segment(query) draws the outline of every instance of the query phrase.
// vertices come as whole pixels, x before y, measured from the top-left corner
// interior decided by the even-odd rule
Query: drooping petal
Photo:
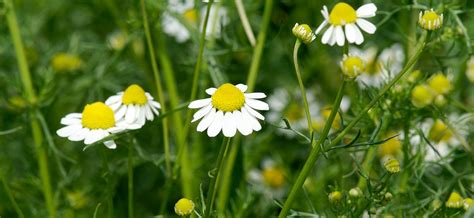
[[[161,104],[159,102],[155,101],[150,101],[151,106],[155,108],[160,109],[161,108]]]
[[[263,115],[262,115],[258,112],[256,111],[246,104],[245,107],[249,113],[253,116],[258,118],[259,119],[263,120],[265,119]]]
[[[67,115],[66,114],[65,118],[82,118],[82,114],[80,113],[71,113]]]
[[[232,112],[226,112],[224,116],[222,129],[224,136],[228,137],[232,137],[235,136],[237,128],[236,127],[236,120]]]
[[[151,109],[152,106],[151,106],[147,104],[146,106],[145,104],[145,111],[146,119],[152,121],[154,120],[154,117],[152,112]]]
[[[211,98],[204,98],[206,99],[202,99],[196,100],[194,101],[189,104],[188,108],[195,109],[201,108],[206,106],[210,104],[211,102]]]
[[[110,97],[105,101],[106,106],[107,105],[109,105],[109,106],[118,102],[121,101],[121,100],[123,96],[121,95],[115,95]]]
[[[325,26],[327,25],[328,21],[326,20],[324,20],[316,30],[315,33],[315,35],[318,35]]]
[[[254,131],[258,131],[261,130],[261,126],[257,119],[255,118],[251,115],[250,116],[249,112],[244,108],[241,109],[242,113],[243,119],[250,123],[251,126]]]
[[[127,110],[127,106],[126,105],[122,105],[119,109],[118,107],[118,111],[117,109],[114,116],[115,118],[115,120],[119,120],[123,118]]]
[[[364,19],[360,19],[362,18],[359,19],[358,18],[356,22],[359,27],[366,32],[370,34],[371,34],[375,33],[376,29],[376,26],[368,21]]]
[[[253,130],[251,124],[243,117],[242,112],[238,111],[234,111],[233,114],[236,120],[236,125],[237,129],[241,134],[245,136],[251,134]]]
[[[85,144],[87,145],[92,144],[96,142],[101,140],[103,138],[104,134],[105,131],[100,129],[95,129],[97,130],[91,130],[87,135],[84,141]]]
[[[105,141],[104,144],[107,148],[112,149],[116,149],[117,146],[114,140],[108,140],[110,141]]]
[[[372,17],[376,15],[377,7],[372,3],[368,3],[370,4],[365,4],[358,8],[356,12],[357,16],[357,17],[362,18],[367,18]]]
[[[197,127],[197,131],[202,132],[208,128],[211,124],[216,114],[216,109],[214,108],[212,108],[210,112],[201,120]]]
[[[214,137],[218,135],[221,130],[223,126],[223,123],[224,115],[222,111],[217,111],[211,124],[207,130],[207,133],[209,137]]]
[[[356,38],[355,44],[356,43],[358,45],[362,44],[364,40],[363,34],[361,32],[358,27],[354,25],[355,29],[354,27]]]

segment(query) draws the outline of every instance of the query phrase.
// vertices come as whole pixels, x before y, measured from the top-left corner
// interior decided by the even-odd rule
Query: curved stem
[[[428,36],[428,32],[424,31],[419,41],[419,43],[415,53],[410,59],[400,73],[385,86],[378,94],[342,131],[337,136],[326,148],[330,148],[334,146],[342,140],[343,138],[356,124],[384,95],[390,88],[408,72],[418,59],[425,46]],[[307,177],[318,157],[320,152],[319,148],[320,143],[319,142],[325,140],[325,135],[323,134],[320,138],[316,146],[314,146],[310,154],[296,180],[292,187],[288,197],[279,215],[279,218],[286,217],[288,213],[295,198]],[[332,123],[328,118],[325,128]],[[332,111],[330,115],[333,115]]]
[[[235,0],[235,4],[241,21],[245,32],[249,41],[253,48],[254,46],[255,48],[256,41],[255,37],[251,28],[248,18],[246,14],[244,4],[243,6],[242,0]]]
[[[129,143],[128,156],[128,216],[129,218],[133,218],[133,213],[134,215],[133,208],[133,143],[131,142]],[[135,139],[131,139],[130,141],[134,140]]]
[[[301,73],[299,68],[298,57],[298,51],[302,42],[298,39],[297,39],[294,46],[293,57],[295,71],[300,89],[301,95],[303,99],[304,104],[304,108],[306,116],[309,133],[310,137],[312,134],[313,130],[312,125],[311,116],[307,99],[306,94],[305,88],[302,80]]]
[[[204,217],[210,217],[211,213],[212,213],[215,197],[217,190],[218,182],[219,180],[221,167],[225,156],[226,156],[227,150],[231,140],[231,138],[224,137],[218,156],[218,158],[216,162],[216,167],[211,171],[215,171],[215,175],[212,175],[209,187],[206,204],[207,207],[205,211]]]
[[[13,2],[10,0],[5,1],[6,9],[6,17],[8,26],[12,39],[15,50],[22,83],[27,99],[30,104],[35,105],[37,100],[33,86],[30,72],[29,71],[27,60],[24,52],[24,48],[15,12]],[[40,123],[39,122],[35,115],[35,109],[29,113],[30,117],[30,122],[34,143],[35,152],[36,152],[43,194],[45,198],[47,209],[50,217],[56,217],[56,208],[52,192],[49,171],[47,153],[43,144],[43,137]]]

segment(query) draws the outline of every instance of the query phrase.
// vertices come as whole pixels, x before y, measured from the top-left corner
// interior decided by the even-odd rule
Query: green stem
[[[306,94],[306,93],[301,74],[299,67],[298,58],[298,51],[302,42],[298,39],[297,39],[294,46],[293,57],[295,71],[300,89],[301,95],[303,99],[305,112],[306,116],[309,133],[310,137],[311,136],[313,132],[311,116],[307,99]]]
[[[385,94],[395,83],[403,77],[416,62],[424,48],[428,37],[428,32],[424,31],[420,39],[415,53],[409,60],[406,65],[398,75],[388,83],[368,105],[349,123],[347,127],[342,130],[335,139],[331,141],[327,148],[331,148],[340,142],[343,138],[356,124],[362,117],[366,116],[366,114]],[[319,143],[315,146],[314,146],[309,156],[291,189],[288,197],[279,215],[280,218],[286,217],[297,194],[302,186],[308,175],[310,171],[314,165],[320,152]],[[325,135],[322,134],[319,141],[325,140]],[[333,122],[328,119],[328,123],[326,123],[325,128]],[[334,104],[333,111],[336,106],[338,104]],[[331,115],[334,115],[331,111]]]
[[[257,75],[261,61],[261,59],[268,29],[271,17],[273,6],[273,0],[266,0],[261,28],[257,40],[257,44],[255,47],[250,68],[247,81],[247,84],[249,92],[253,90],[256,81]]]
[[[128,153],[128,216],[129,218],[133,218],[133,213],[134,215],[133,208],[133,146],[132,142],[130,142],[128,148],[129,146]],[[131,139],[130,141],[134,140],[135,139]]]
[[[256,40],[251,27],[247,16],[245,10],[242,0],[236,0],[234,1],[243,27],[249,41],[252,47],[254,47],[256,43]]]
[[[145,32],[148,49],[150,53],[150,60],[154,76],[156,89],[158,94],[158,99],[161,103],[161,112],[166,114],[166,107],[161,80],[157,64],[154,50],[154,46],[152,40],[148,20],[146,10],[145,1],[141,0],[141,10],[143,18],[143,24]],[[171,159],[169,139],[169,134],[168,121],[166,117],[163,117],[162,121],[163,129],[163,137],[165,157],[166,172],[168,177],[172,177]]]
[[[3,184],[3,186],[7,195],[13,206],[19,218],[23,218],[25,217],[21,209],[18,205],[15,199],[11,190],[8,185],[7,181],[5,179],[4,175],[0,175],[1,176],[1,180]]]
[[[207,207],[205,211],[204,217],[210,217],[211,213],[212,213],[215,196],[217,191],[218,181],[220,177],[220,172],[222,164],[227,152],[231,139],[231,138],[224,137],[218,156],[218,158],[216,162],[216,167],[210,172],[214,171],[215,173],[214,175],[210,175],[211,177],[208,193],[207,198],[206,205]]]
[[[6,0],[5,3],[7,9],[6,16],[7,22],[15,49],[19,69],[23,86],[27,99],[31,105],[36,105],[36,98],[26,58],[19,28],[13,4],[10,0]],[[48,159],[47,154],[43,145],[43,138],[41,126],[33,111],[30,111],[30,123],[32,131],[34,143],[34,147],[37,155],[40,177],[42,185],[42,189],[48,211],[50,217],[56,217],[56,209],[51,187],[48,164]]]
[[[233,142],[228,155],[226,162],[223,166],[222,177],[221,175],[222,180],[221,184],[220,182],[219,196],[217,204],[218,215],[220,216],[224,216],[224,214],[230,192],[230,186],[232,179],[232,172],[237,155],[240,148],[239,138],[236,138]]]

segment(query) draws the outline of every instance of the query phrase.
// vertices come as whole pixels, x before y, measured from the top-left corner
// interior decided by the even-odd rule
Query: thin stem
[[[4,175],[0,175],[1,176],[1,180],[3,184],[3,186],[7,195],[13,206],[19,218],[23,218],[25,217],[21,209],[18,205],[12,193],[10,188],[9,187],[7,182],[4,177]]]
[[[250,25],[248,18],[246,14],[244,4],[243,6],[242,0],[235,0],[235,4],[241,21],[245,32],[249,41],[253,48],[254,46],[255,48],[256,41],[255,37]]]
[[[150,60],[154,76],[156,89],[158,94],[158,99],[161,103],[161,112],[166,114],[166,107],[161,80],[155,56],[154,48],[151,36],[147,15],[146,11],[145,0],[140,0],[143,19],[143,24],[145,32],[148,49],[150,53]],[[163,137],[165,157],[166,172],[168,177],[172,177],[171,160],[170,148],[169,139],[169,132],[168,121],[166,117],[163,117],[162,121],[163,129]]]
[[[406,65],[399,74],[386,85],[379,93],[342,131],[335,139],[331,141],[327,148],[331,148],[340,142],[343,138],[356,124],[384,95],[392,86],[406,74],[417,61],[419,57],[425,46],[428,36],[428,32],[424,31],[419,41],[419,43],[415,53],[409,60]],[[319,155],[319,145],[312,148],[312,150],[300,173],[299,174],[295,183],[292,187],[287,200],[286,201],[282,210],[279,215],[280,218],[286,217],[297,194],[302,186]]]
[[[224,165],[223,164],[222,174],[221,176],[222,180],[220,184],[219,195],[217,205],[218,216],[223,216],[226,206],[227,202],[230,192],[230,186],[232,179],[232,171],[234,167],[235,160],[240,149],[240,145],[239,141],[240,141],[237,137],[233,142],[231,147],[226,161]]]
[[[133,174],[133,144],[134,143],[130,142],[128,148],[129,146],[128,153],[128,216],[129,218],[133,218]],[[134,140],[135,139],[131,139],[130,141]]]
[[[261,28],[257,40],[257,44],[255,47],[250,68],[247,81],[247,84],[249,92],[254,90],[253,89],[256,81],[257,75],[261,61],[261,59],[268,29],[271,17],[273,6],[273,0],[266,0]]]
[[[22,83],[28,102],[34,106],[36,103],[36,98],[25,54],[21,36],[13,3],[9,0],[5,0],[5,6],[7,7],[6,14],[7,22],[14,46]],[[56,209],[51,187],[48,163],[48,159],[46,151],[43,145],[43,137],[40,123],[36,117],[34,111],[30,111],[30,123],[32,131],[35,151],[36,151],[43,194],[45,198],[48,211],[50,217],[56,217]]]
[[[311,116],[307,99],[306,94],[305,88],[302,80],[301,73],[299,68],[298,57],[298,51],[302,42],[298,39],[297,39],[294,46],[293,57],[295,71],[300,89],[301,95],[303,99],[304,104],[304,108],[306,116],[309,133],[310,137],[311,136],[313,132]]]
[[[216,162],[216,167],[210,171],[214,171],[215,173],[214,175],[210,175],[211,177],[206,204],[207,207],[205,213],[204,217],[210,217],[211,213],[212,213],[215,196],[217,191],[218,181],[221,173],[220,172],[223,161],[225,156],[226,156],[227,150],[231,140],[231,138],[224,137],[218,156],[218,158]]]

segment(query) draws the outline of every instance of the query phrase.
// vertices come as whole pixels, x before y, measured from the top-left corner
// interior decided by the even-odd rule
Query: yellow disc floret
[[[414,106],[420,108],[422,108],[432,103],[434,98],[433,92],[428,85],[419,85],[415,87],[414,88],[411,93],[411,100]]]
[[[444,122],[438,119],[438,120],[435,121],[429,132],[428,138],[433,141],[438,142],[445,142],[452,138],[453,134],[453,133]]]
[[[344,25],[348,23],[353,23],[357,20],[357,16],[356,12],[349,4],[341,2],[342,3],[337,3],[331,11],[329,15],[329,22],[334,25]]]
[[[446,94],[451,91],[452,87],[451,83],[446,77],[446,76],[440,73],[439,74],[433,75],[430,79],[428,83],[429,87],[438,94],[441,95]]]
[[[219,87],[211,97],[212,101],[212,105],[219,110],[220,110],[224,112],[230,112],[241,109],[245,102],[245,97],[242,91],[235,86],[229,83],[225,83]]]
[[[463,207],[463,199],[460,194],[456,192],[452,192],[445,204],[447,208],[459,208]]]
[[[265,183],[269,186],[273,188],[279,188],[283,186],[285,181],[283,173],[281,169],[274,167],[269,167],[265,169],[264,169],[262,173],[263,179]]]
[[[112,109],[103,103],[101,102],[97,102],[90,104],[86,105],[82,113],[82,125],[87,128],[92,129],[107,129],[115,126],[115,122],[114,113]]]
[[[174,209],[176,214],[180,216],[186,216],[190,215],[193,211],[195,206],[193,202],[193,201],[190,200],[186,198],[182,198],[175,204]]]
[[[443,23],[443,14],[439,15],[432,9],[423,13],[424,12],[420,12],[419,17],[419,25],[423,28],[429,30],[433,30],[437,29],[441,27]]]
[[[148,100],[145,94],[145,92],[139,85],[133,84],[134,85],[130,85],[125,91],[123,95],[122,100],[123,104],[127,105],[131,104],[142,105],[146,104]]]
[[[365,69],[365,62],[360,58],[356,56],[345,56],[341,63],[341,67],[344,75],[348,78],[351,79],[356,77],[362,73]]]

